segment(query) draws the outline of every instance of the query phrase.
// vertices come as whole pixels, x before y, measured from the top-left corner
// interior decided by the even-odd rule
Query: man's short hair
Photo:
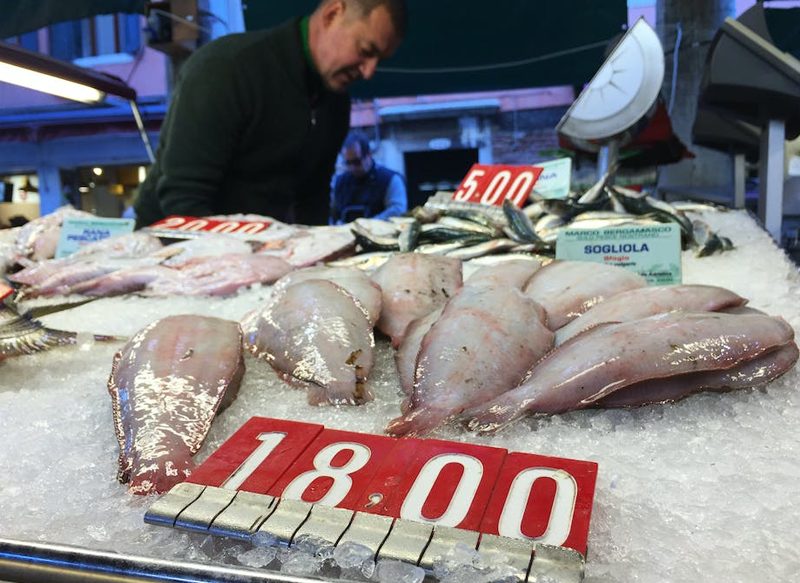
[[[387,10],[391,19],[395,34],[399,40],[404,38],[406,33],[408,16],[407,15],[406,0],[344,0],[349,4],[357,6],[363,16],[368,16],[372,11],[380,6],[384,6]]]
[[[371,153],[369,142],[365,134],[359,131],[351,131],[348,135],[345,140],[342,147],[343,150],[352,148],[356,145],[360,145],[360,151],[362,156],[366,155]]]

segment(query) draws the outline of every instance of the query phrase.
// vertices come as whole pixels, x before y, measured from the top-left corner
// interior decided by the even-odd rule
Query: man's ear
[[[345,0],[330,0],[321,6],[322,20],[326,28],[336,20],[343,17],[346,11],[347,7]]]

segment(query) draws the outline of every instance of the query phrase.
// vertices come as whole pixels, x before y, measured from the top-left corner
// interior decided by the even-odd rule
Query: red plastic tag
[[[172,215],[149,226],[150,229],[219,233],[226,234],[252,235],[268,229],[272,223],[268,221],[255,221],[217,220],[197,217]]]
[[[397,444],[397,440],[389,437],[333,430],[323,430],[268,493],[273,496],[300,500],[354,510],[356,503],[378,469],[381,461],[387,457]]]
[[[365,491],[356,509],[365,512],[477,531],[507,451],[503,449],[437,440],[402,439],[390,458],[384,462]]]
[[[542,172],[542,168],[531,166],[474,164],[453,195],[453,200],[499,206],[507,199],[517,206],[522,207],[530,195],[535,184]]]
[[[241,490],[258,493],[266,493],[303,452],[306,448],[324,428],[320,425],[266,418],[255,417],[251,419],[237,431],[196,470],[192,474],[187,481],[200,484]]]
[[[11,287],[1,282],[0,283],[0,302],[13,294],[15,290]]]
[[[384,436],[325,429],[320,425],[257,417],[251,419],[236,432],[193,473],[189,482],[243,490],[393,517],[569,547],[585,554],[598,468],[596,463],[522,453],[510,453],[503,449],[465,443],[426,439],[397,439]]]
[[[480,527],[481,532],[515,538],[525,538],[548,544],[569,547],[586,555],[588,532],[597,474],[597,463],[521,453],[510,453],[506,458],[496,483]]]

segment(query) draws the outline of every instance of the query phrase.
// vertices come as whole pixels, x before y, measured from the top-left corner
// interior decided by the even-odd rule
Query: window
[[[4,40],[10,44],[14,44],[26,49],[33,51],[38,51],[39,47],[37,31],[27,33],[6,39]]]
[[[141,45],[140,16],[133,14],[112,14],[110,15],[101,15],[85,19],[54,24],[49,27],[50,55],[56,58],[71,61],[83,58],[126,53],[135,54]]]

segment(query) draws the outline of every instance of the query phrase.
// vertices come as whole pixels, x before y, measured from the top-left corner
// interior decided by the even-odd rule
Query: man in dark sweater
[[[390,217],[399,215],[407,211],[407,194],[404,180],[401,175],[375,162],[370,151],[369,143],[365,135],[359,132],[352,132],[345,141],[342,150],[342,155],[346,170],[336,177],[331,198],[331,223],[338,224],[350,222],[359,217],[367,217],[385,220]]]
[[[346,91],[351,82],[372,77],[379,60],[394,53],[405,32],[405,0],[323,0],[310,17],[292,20],[274,29],[226,36],[200,48],[182,67],[161,132],[157,156],[135,202],[137,227],[147,226],[169,215],[205,216],[215,214],[248,213],[267,215],[288,223],[327,224],[330,184],[336,158],[349,126],[350,101]]]

